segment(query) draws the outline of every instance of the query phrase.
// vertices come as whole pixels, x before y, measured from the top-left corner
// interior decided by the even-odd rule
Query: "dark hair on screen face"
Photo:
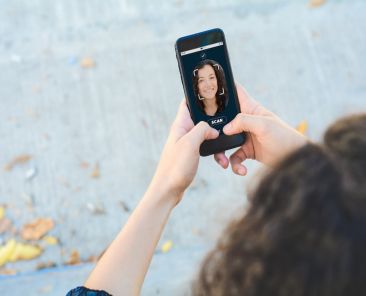
[[[225,78],[224,72],[220,64],[213,60],[207,59],[200,62],[195,68],[193,72],[193,89],[195,95],[196,101],[203,113],[204,111],[204,105],[203,101],[199,100],[198,75],[194,75],[194,73],[201,69],[206,65],[210,65],[214,70],[217,81],[217,86],[216,101],[218,108],[216,113],[222,112],[225,108],[227,106],[228,100],[227,88]]]
[[[202,295],[287,296],[319,295],[323,296],[354,295],[366,295],[366,114],[343,118],[333,124],[327,131],[322,145],[308,144],[290,155],[265,176],[250,199],[249,209],[243,217],[229,225],[216,247],[205,259],[197,280],[193,285],[193,295]]]

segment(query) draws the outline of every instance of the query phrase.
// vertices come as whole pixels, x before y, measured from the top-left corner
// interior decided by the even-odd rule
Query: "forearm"
[[[99,261],[94,269],[85,283],[85,287],[96,289],[102,289],[114,295],[139,295],[142,284],[161,234],[176,200],[168,191],[157,186],[150,186],[148,190],[122,229]]]

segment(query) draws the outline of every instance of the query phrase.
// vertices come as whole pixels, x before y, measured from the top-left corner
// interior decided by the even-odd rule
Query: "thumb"
[[[188,139],[189,137],[191,141],[195,145],[199,146],[203,141],[217,138],[219,134],[219,132],[215,129],[209,126],[210,125],[206,122],[202,121],[195,125],[192,129],[187,135]]]
[[[223,131],[226,135],[230,135],[237,134],[243,132],[248,132],[252,133],[256,135],[260,135],[263,131],[266,124],[267,119],[262,116],[252,115],[240,113],[230,122],[226,125],[224,126]]]

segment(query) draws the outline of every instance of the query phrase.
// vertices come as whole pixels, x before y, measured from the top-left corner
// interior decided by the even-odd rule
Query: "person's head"
[[[365,295],[366,289],[366,114],[343,118],[335,123],[326,131],[323,145],[307,144],[287,157],[263,178],[249,199],[249,206],[245,215],[229,225],[214,250],[210,252],[203,263],[198,278],[193,285],[193,295],[243,295],[247,296],[270,295],[292,296],[309,295],[335,296],[340,295]]]
[[[200,62],[195,68],[193,72],[193,88],[195,95],[198,104],[204,113],[205,107],[209,101],[214,101],[217,106],[217,112],[223,111],[226,106],[227,102],[227,91],[224,73],[222,68],[217,62],[212,60],[207,59]]]

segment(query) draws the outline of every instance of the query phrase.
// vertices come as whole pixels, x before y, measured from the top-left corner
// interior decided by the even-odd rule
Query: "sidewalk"
[[[118,232],[145,191],[155,169],[171,123],[183,94],[174,49],[174,42],[180,36],[218,26],[225,31],[235,78],[258,100],[293,126],[305,120],[308,124],[307,136],[317,141],[328,124],[340,116],[366,109],[366,3],[362,1],[328,1],[320,7],[312,8],[302,1],[234,1],[199,3],[193,0],[169,2],[159,5],[152,1],[64,1],[51,4],[47,1],[16,1],[5,3],[0,11],[0,53],[1,145],[0,162],[3,167],[17,155],[28,154],[32,156],[27,163],[16,166],[10,171],[0,170],[0,204],[6,205],[6,215],[18,230],[25,224],[38,217],[51,217],[56,224],[49,234],[59,239],[59,244],[46,247],[44,253],[36,260],[6,264],[6,268],[17,270],[17,276],[0,277],[0,295],[61,295],[70,288],[82,284],[92,267],[90,263],[73,267],[63,265],[75,250],[83,261],[101,253]],[[240,214],[245,205],[245,191],[257,177],[258,163],[249,163],[250,175],[242,178],[220,169],[212,158],[203,158],[197,176],[182,202],[173,212],[157,249],[170,240],[174,244],[170,252],[157,254],[141,295],[188,295],[190,278],[197,269],[205,251],[212,247],[226,223],[235,215]],[[36,272],[36,265],[49,261],[56,263],[56,269]],[[0,242],[5,243],[13,234],[0,234]],[[36,173],[29,179],[30,170]]]

